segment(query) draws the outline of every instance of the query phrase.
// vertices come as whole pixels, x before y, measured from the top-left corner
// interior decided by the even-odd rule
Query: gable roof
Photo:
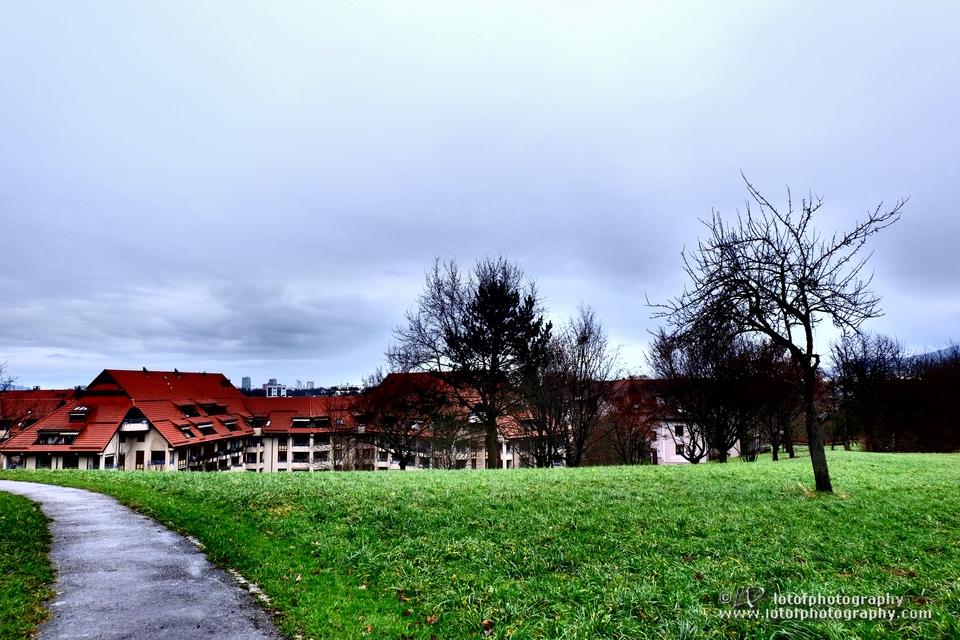
[[[139,401],[163,399],[183,399],[199,403],[203,400],[214,400],[222,398],[243,398],[242,393],[234,387],[226,377],[218,373],[167,372],[163,371],[152,372],[145,369],[140,371],[128,370],[112,370],[108,369],[99,374],[82,394],[97,393],[103,391],[119,391],[131,398]]]
[[[72,401],[0,445],[0,450],[10,453],[71,451],[93,453],[101,453],[127,419],[146,419],[173,447],[254,434],[242,394],[221,374],[119,370],[104,370],[82,391],[78,391]],[[74,434],[76,438],[69,444],[41,444],[41,434]],[[199,426],[210,427],[210,434],[200,432]],[[189,437],[181,427],[189,427],[193,437]],[[183,413],[188,407],[191,415]]]

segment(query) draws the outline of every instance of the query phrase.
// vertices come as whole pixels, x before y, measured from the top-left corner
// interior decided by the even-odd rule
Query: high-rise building
[[[277,379],[271,378],[267,384],[261,385],[267,397],[287,397],[287,386],[283,384],[278,383]]]

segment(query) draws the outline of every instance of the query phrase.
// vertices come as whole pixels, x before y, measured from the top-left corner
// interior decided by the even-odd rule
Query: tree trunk
[[[486,469],[500,469],[500,449],[498,439],[498,431],[496,425],[487,425],[485,444],[486,450]]]
[[[833,492],[829,474],[825,452],[823,432],[823,425],[817,415],[814,397],[814,375],[809,375],[803,390],[805,417],[805,423],[808,439],[808,444],[815,480],[816,491]]]

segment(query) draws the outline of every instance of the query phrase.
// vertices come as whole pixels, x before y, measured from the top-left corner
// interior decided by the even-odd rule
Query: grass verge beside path
[[[0,477],[50,482],[97,489],[202,541],[213,561],[236,568],[273,598],[283,633],[311,638],[960,638],[960,455],[889,455],[828,451],[835,495],[811,492],[809,460],[680,466],[419,473],[206,474],[143,472],[1,472]],[[816,615],[874,615],[874,619],[773,619],[780,609],[809,609],[774,603],[769,594],[904,598],[898,606],[815,607]],[[727,600],[746,587],[761,587],[769,596],[756,607],[756,618],[735,618]]]
[[[48,520],[38,505],[21,496],[0,492],[0,639],[32,638],[37,624],[47,618],[47,613],[41,604],[54,593],[45,587],[54,580],[54,573],[47,556],[49,550],[50,538],[47,526]]]

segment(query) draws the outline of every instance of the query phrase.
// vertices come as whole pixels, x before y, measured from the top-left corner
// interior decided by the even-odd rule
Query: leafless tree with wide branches
[[[754,212],[748,200],[745,214],[738,214],[731,225],[716,211],[704,223],[709,233],[692,253],[683,252],[684,269],[693,283],[680,295],[666,303],[653,305],[655,315],[681,330],[703,330],[733,322],[741,331],[760,333],[789,352],[796,372],[794,385],[801,398],[816,487],[818,491],[833,491],[824,451],[823,430],[815,402],[815,386],[821,359],[815,341],[816,328],[826,317],[842,330],[857,331],[864,321],[881,315],[878,298],[870,288],[872,275],[863,275],[869,255],[862,252],[869,237],[898,221],[906,200],[900,200],[887,210],[881,204],[845,233],[826,236],[816,229],[813,221],[824,200],[811,195],[796,207],[788,188],[787,209],[778,209],[743,176],[750,196],[758,211]]]

